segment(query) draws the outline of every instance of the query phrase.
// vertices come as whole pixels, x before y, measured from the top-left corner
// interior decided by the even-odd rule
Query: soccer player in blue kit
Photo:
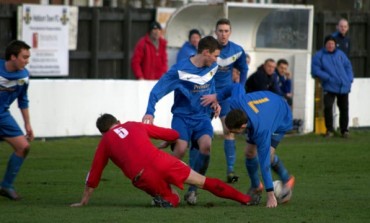
[[[28,97],[27,93],[29,80],[29,73],[25,67],[28,64],[30,55],[30,46],[23,41],[15,40],[8,44],[5,50],[5,60],[0,60],[0,138],[4,140],[10,144],[14,150],[9,159],[5,175],[1,183],[0,194],[12,200],[19,200],[20,196],[16,192],[13,186],[13,183],[29,151],[30,146],[28,141],[32,141],[34,137],[32,127],[31,128],[28,106]],[[24,122],[26,133],[26,137],[9,111],[9,106],[17,99],[18,101],[18,106],[21,111]]]
[[[219,67],[215,76],[216,86],[216,92],[220,92],[225,88],[233,84],[233,68],[236,68],[239,72],[239,84],[244,87],[245,86],[248,69],[248,66],[246,60],[246,55],[242,47],[229,40],[231,33],[231,24],[229,20],[225,18],[217,20],[215,33],[218,41],[222,47],[220,54],[217,60]],[[225,126],[225,119],[226,115],[230,110],[230,106],[229,102],[226,98],[225,100],[219,101],[221,108],[220,118],[222,123],[224,138],[224,151],[226,160],[227,168],[227,182],[232,183],[236,182],[238,179],[234,172],[234,167],[236,158],[235,145],[235,137],[233,133],[229,131]]]
[[[200,152],[195,159],[193,169],[200,174],[204,175],[208,167],[211,145],[213,134],[213,129],[209,115],[214,111],[217,117],[220,111],[220,107],[217,102],[205,107],[201,106],[200,102],[201,96],[215,93],[215,83],[214,76],[218,67],[216,60],[220,53],[220,46],[216,39],[210,35],[201,39],[198,45],[198,49],[197,54],[172,66],[168,72],[158,81],[151,91],[150,94],[146,113],[143,118],[142,122],[153,124],[156,103],[169,92],[174,91],[174,103],[171,110],[173,114],[171,127],[180,133],[180,137],[174,146],[173,155],[181,159],[184,155],[187,149],[189,140],[198,142]],[[196,192],[196,188],[190,187],[185,196],[186,203],[194,205],[197,201]]]
[[[216,95],[202,96],[202,105],[206,106],[212,103],[229,98],[231,110],[227,115],[225,119],[225,125],[231,132],[238,133],[247,132],[246,161],[246,166],[251,182],[251,187],[248,192],[255,200],[251,203],[258,204],[260,201],[263,187],[258,175],[258,165],[260,165],[262,177],[264,182],[267,194],[267,202],[266,207],[272,208],[277,206],[277,201],[274,195],[273,180],[271,170],[272,169],[277,173],[284,184],[285,193],[291,193],[296,179],[290,175],[280,159],[275,153],[276,148],[286,132],[292,128],[292,115],[291,110],[285,100],[280,96],[268,91],[259,91],[246,94],[244,87],[238,84],[234,84],[227,87]],[[290,198],[282,199],[281,203],[287,202]]]

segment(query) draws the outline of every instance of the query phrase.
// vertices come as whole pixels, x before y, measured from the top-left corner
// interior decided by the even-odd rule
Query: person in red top
[[[161,36],[161,25],[155,21],[150,24],[149,31],[146,35],[139,40],[135,47],[133,55],[131,62],[131,67],[137,79],[142,80],[140,79],[153,80],[158,80],[166,72],[168,68],[168,61],[166,47],[168,42],[163,38]]]
[[[153,197],[153,204],[159,207],[178,207],[180,200],[178,193],[170,185],[174,185],[183,190],[183,183],[191,184],[208,191],[219,197],[230,199],[245,204],[249,204],[251,197],[242,193],[218,179],[206,177],[197,173],[186,164],[173,156],[159,149],[152,144],[150,138],[160,139],[166,141],[163,145],[175,142],[179,138],[179,133],[175,130],[137,122],[128,122],[121,124],[115,117],[110,114],[104,114],[97,119],[96,126],[103,135],[96,150],[91,169],[87,176],[85,189],[80,203],[71,204],[72,208],[87,205],[90,198],[94,190],[98,185],[102,175],[103,170],[110,160],[121,169],[124,175],[130,179],[135,187],[144,191]]]

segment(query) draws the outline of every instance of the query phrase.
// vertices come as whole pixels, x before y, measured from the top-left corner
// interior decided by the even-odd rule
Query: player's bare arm
[[[83,196],[80,202],[78,203],[71,204],[70,207],[80,207],[88,204],[88,202],[94,190],[95,189],[87,186],[86,186],[84,191]]]

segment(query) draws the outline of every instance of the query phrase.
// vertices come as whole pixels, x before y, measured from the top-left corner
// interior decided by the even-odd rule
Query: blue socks
[[[205,175],[206,171],[207,171],[210,159],[210,155],[203,154],[199,152],[198,151],[198,155],[194,163],[194,165],[193,170],[197,172],[202,175]],[[191,185],[188,190],[189,191],[196,191],[198,187]]]
[[[1,184],[1,187],[7,188],[11,188],[13,185],[13,183],[19,171],[22,164],[23,164],[24,158],[18,156],[13,153],[10,157],[8,163],[4,178]]]
[[[284,184],[285,183],[290,179],[288,178],[290,177],[287,170],[276,154],[275,153],[273,161],[271,165],[271,169],[272,168],[274,172],[276,172]]]
[[[250,176],[251,184],[252,188],[258,188],[260,184],[260,180],[258,174],[258,169],[259,165],[257,156],[251,159],[246,158],[245,160],[245,164],[248,172],[249,178]]]
[[[194,169],[195,162],[199,153],[199,149],[193,147],[193,146],[192,144],[189,152],[189,166]]]
[[[233,172],[234,171],[234,167],[236,159],[235,142],[235,140],[229,140],[225,139],[224,142],[224,149],[226,161],[227,167],[227,173]]]

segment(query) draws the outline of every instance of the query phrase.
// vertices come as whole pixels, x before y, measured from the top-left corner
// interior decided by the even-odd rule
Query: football
[[[288,188],[283,186],[285,185],[279,180],[277,180],[273,182],[274,189],[274,193],[278,203],[285,203],[289,201],[292,195],[292,191]]]

